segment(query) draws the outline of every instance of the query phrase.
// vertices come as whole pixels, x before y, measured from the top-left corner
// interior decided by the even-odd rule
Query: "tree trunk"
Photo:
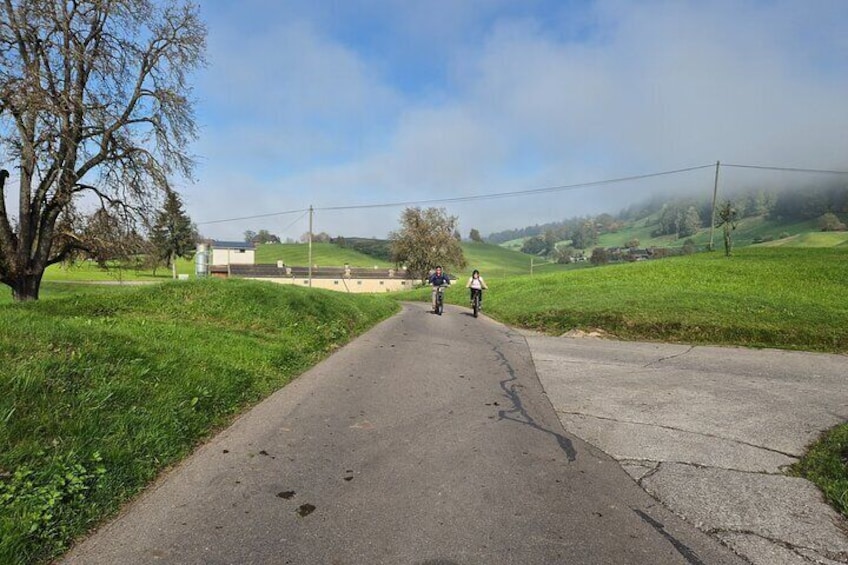
[[[12,285],[13,299],[18,302],[37,300],[39,297],[40,284],[43,273],[36,275],[24,275],[14,280]]]
[[[730,228],[725,224],[724,234],[725,254],[729,257],[732,253],[732,237]]]
[[[171,262],[172,268],[172,277],[173,279],[177,279],[177,269],[176,262],[175,258],[172,258]]]

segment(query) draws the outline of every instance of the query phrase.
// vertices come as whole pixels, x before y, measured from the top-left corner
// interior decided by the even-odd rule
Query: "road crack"
[[[657,428],[711,438],[729,442],[785,456],[797,460],[799,456],[764,446],[754,444],[733,438],[729,438],[710,433],[694,431],[667,425],[626,420],[583,413],[570,411],[557,411],[558,414],[571,415],[618,423]]]
[[[705,530],[705,533],[716,536],[720,536],[724,534],[752,536],[781,547],[793,553],[807,562],[812,563],[821,563],[816,559],[810,557],[800,552],[803,551],[810,552],[818,556],[831,560],[843,562],[848,562],[848,553],[844,552],[835,552],[820,548],[809,547],[797,545],[778,539],[767,536],[761,533],[749,530],[719,529],[715,529]]]
[[[643,366],[643,368],[650,368],[654,365],[666,361],[684,356],[692,352],[695,348],[695,346],[690,346],[687,350],[670,356],[662,357]]]

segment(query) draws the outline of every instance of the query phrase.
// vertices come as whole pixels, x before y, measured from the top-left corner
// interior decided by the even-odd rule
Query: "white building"
[[[255,246],[253,243],[226,241],[219,241],[213,240],[209,242],[210,254],[209,266],[250,265],[255,264]]]

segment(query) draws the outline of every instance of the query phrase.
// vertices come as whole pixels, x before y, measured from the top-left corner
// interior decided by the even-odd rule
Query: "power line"
[[[340,206],[320,207],[314,208],[315,211],[334,211],[383,208],[418,205],[463,202],[504,198],[554,192],[632,181],[699,170],[714,167],[710,164],[673,170],[581,183],[499,193],[413,201]],[[205,225],[262,218],[308,211],[308,209],[302,209],[282,212],[216,220],[196,223],[198,225]]]
[[[487,194],[409,201],[403,201],[367,204],[320,207],[313,208],[317,211],[336,211],[370,209],[436,204],[443,204],[498,199],[573,190],[584,188],[628,182],[713,168],[715,164],[709,164],[672,170],[573,184]],[[791,172],[831,174],[848,174],[848,171],[749,165],[721,163],[721,166],[737,168]],[[205,225],[270,217],[298,213],[307,213],[309,209],[299,209],[280,212],[201,222],[197,225]],[[292,225],[304,217],[300,216]]]
[[[343,206],[321,207],[315,208],[316,211],[331,211],[381,208],[442,203],[449,203],[496,199],[554,192],[570,190],[595,186],[619,183],[687,172],[714,167],[710,164],[681,169],[624,177],[574,184],[489,194],[463,196],[459,197],[399,202]]]
[[[292,214],[302,212],[308,212],[308,209],[300,209],[296,210],[292,210],[280,212],[248,216],[215,220],[202,222],[197,222],[197,225],[205,225],[229,222],[255,219],[278,216]]]
[[[301,216],[300,216],[280,231],[282,232],[280,233],[285,233],[286,231],[304,218],[309,211],[310,210],[306,209]]]
[[[848,171],[825,170],[817,169],[798,168],[784,167],[766,166],[746,165],[721,163],[721,166],[762,170],[768,170],[790,172],[815,173],[830,174],[848,174]]]

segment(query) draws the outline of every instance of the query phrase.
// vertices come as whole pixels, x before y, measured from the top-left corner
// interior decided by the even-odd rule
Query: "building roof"
[[[209,243],[213,249],[227,249],[250,250],[255,250],[255,246],[253,243],[234,241],[223,241],[213,240]]]

